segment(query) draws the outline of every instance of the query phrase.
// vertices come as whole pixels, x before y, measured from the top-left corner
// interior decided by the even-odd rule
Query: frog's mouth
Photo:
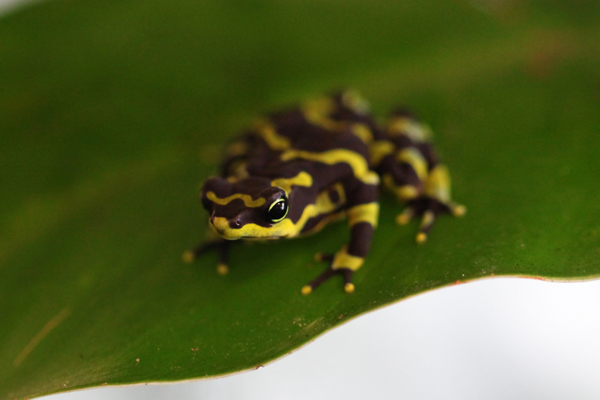
[[[214,231],[226,240],[251,239],[261,240],[270,239],[278,239],[295,236],[296,229],[291,220],[285,219],[269,227],[261,226],[253,223],[249,223],[233,228],[227,219],[223,217],[215,217],[211,219],[210,224]]]

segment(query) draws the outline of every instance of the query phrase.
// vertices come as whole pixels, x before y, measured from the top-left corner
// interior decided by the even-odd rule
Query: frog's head
[[[269,179],[263,178],[249,177],[239,181],[229,180],[218,177],[208,178],[204,185],[200,196],[203,205],[209,214],[210,225],[219,235],[228,240],[244,239],[274,239],[288,236],[294,234],[294,226],[292,222],[287,216],[289,208],[286,192],[280,187],[272,186]]]

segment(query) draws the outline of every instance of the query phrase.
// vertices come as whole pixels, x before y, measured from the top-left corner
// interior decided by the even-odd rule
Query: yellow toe
[[[452,214],[457,217],[464,216],[466,213],[466,207],[462,205],[458,205],[452,209]]]
[[[421,244],[425,243],[427,239],[427,235],[426,234],[421,232],[422,233],[417,234],[416,238],[416,242],[419,244]]]
[[[228,272],[228,266],[224,264],[219,264],[217,267],[217,273],[220,275],[226,275]]]
[[[346,293],[350,293],[354,292],[355,288],[354,284],[352,283],[346,283],[344,289]]]
[[[190,263],[194,261],[195,257],[193,252],[191,251],[185,251],[182,255],[182,260],[187,263]]]
[[[312,287],[310,285],[306,285],[302,287],[301,292],[303,295],[307,295],[311,293],[312,291]]]
[[[396,218],[396,223],[399,225],[405,225],[409,223],[410,221],[410,215],[404,214],[399,214]]]

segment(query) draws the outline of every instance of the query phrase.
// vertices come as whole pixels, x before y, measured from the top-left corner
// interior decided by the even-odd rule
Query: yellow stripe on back
[[[344,130],[348,125],[348,121],[337,121],[331,118],[330,115],[335,109],[335,105],[334,100],[329,97],[323,97],[304,103],[301,108],[306,120],[315,125],[317,125],[333,132],[338,132]]]
[[[259,198],[255,200],[249,195],[245,194],[237,193],[225,198],[221,198],[217,197],[215,193],[209,190],[206,195],[209,200],[217,204],[221,205],[225,205],[235,199],[242,199],[246,207],[260,207],[267,201],[263,198]]]
[[[299,186],[309,187],[313,184],[313,180],[311,175],[303,171],[299,173],[299,174],[292,178],[279,178],[272,181],[271,184],[272,186],[281,188],[285,191],[288,196],[290,192],[292,185]]]
[[[388,124],[388,134],[393,135],[407,135],[412,140],[418,142],[426,142],[431,138],[432,134],[431,130],[428,125],[418,122],[411,118],[403,117],[396,117]]]
[[[273,125],[269,122],[263,119],[258,119],[260,120],[255,121],[255,128],[260,137],[267,143],[268,147],[272,149],[272,150],[281,151],[285,150],[291,147],[290,140],[286,137],[278,133]]]
[[[379,183],[379,179],[378,175],[370,170],[366,161],[362,155],[353,151],[345,149],[335,149],[319,153],[310,152],[301,150],[291,149],[282,154],[281,158],[283,161],[287,161],[298,158],[307,160],[320,162],[325,164],[332,165],[339,163],[346,163],[352,168],[354,176],[358,179],[365,183],[374,185]]]
[[[353,123],[350,128],[350,131],[356,136],[364,143],[368,145],[373,141],[373,135],[370,129],[367,125],[360,123]]]

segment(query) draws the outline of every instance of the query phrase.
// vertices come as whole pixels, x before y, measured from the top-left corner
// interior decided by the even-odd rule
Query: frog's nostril
[[[241,228],[242,224],[242,223],[241,219],[237,219],[233,221],[232,222],[232,227],[235,228]]]

